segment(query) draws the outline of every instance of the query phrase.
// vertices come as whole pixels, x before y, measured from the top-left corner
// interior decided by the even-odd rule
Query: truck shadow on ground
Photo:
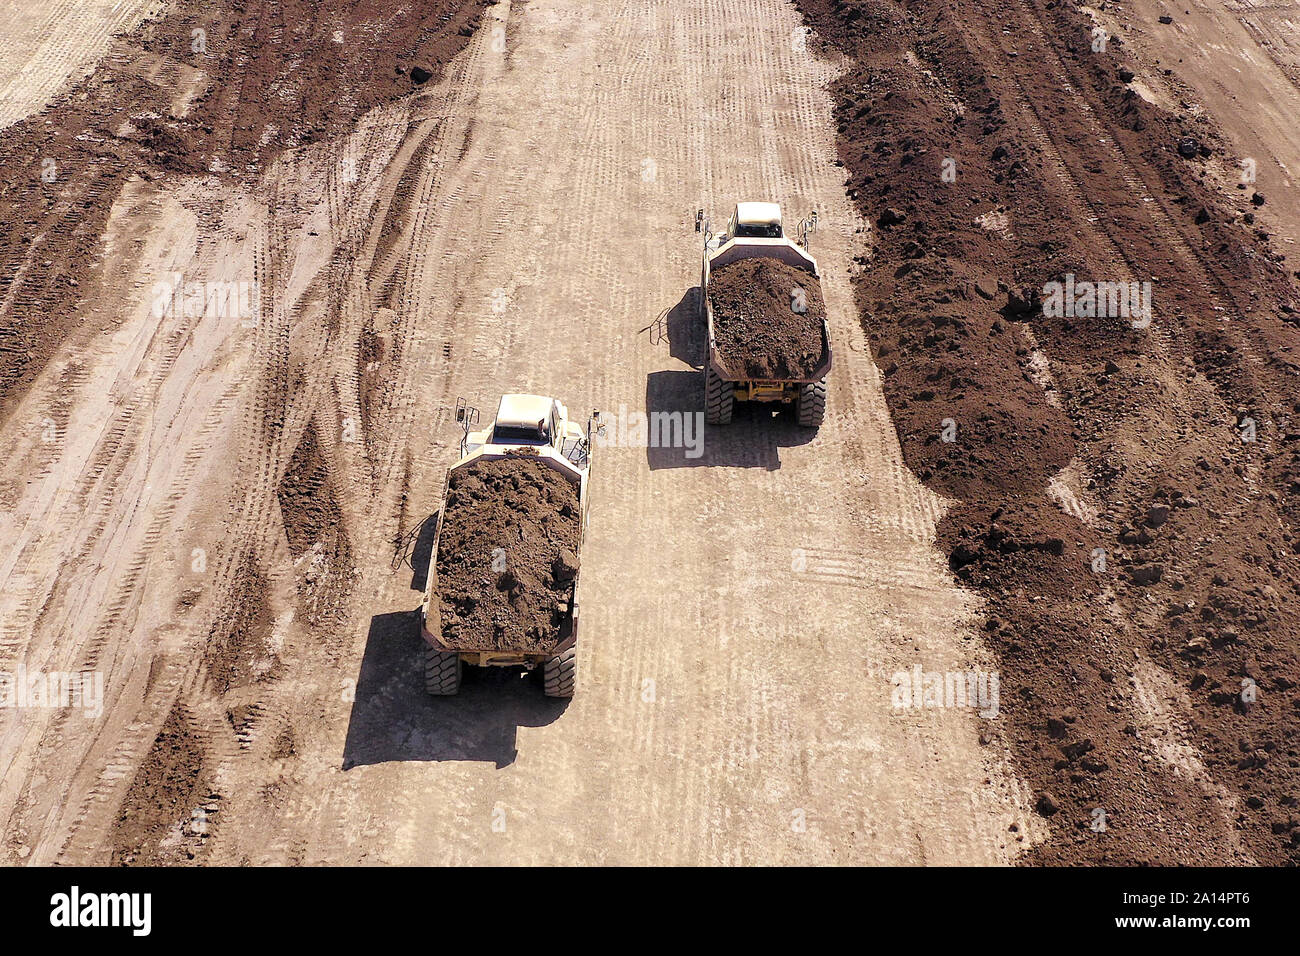
[[[432,559],[432,553],[438,526],[439,514],[435,512],[424,520],[418,528],[409,558],[412,573],[411,590],[423,593],[426,586],[428,572]]]
[[[344,747],[342,769],[395,761],[491,761],[498,769],[515,762],[517,728],[544,726],[558,719],[569,701],[544,697],[537,675],[522,676],[517,668],[466,668],[460,695],[446,698],[431,698],[423,688],[423,643],[417,631],[418,612],[394,612],[373,616],[359,675]]]
[[[779,448],[806,444],[817,435],[815,429],[798,427],[789,408],[774,412],[774,406],[757,403],[736,403],[731,424],[724,426],[703,425],[703,370],[661,370],[647,375],[645,407],[648,415],[646,456],[651,470],[687,467],[726,467],[780,469]],[[622,427],[611,418],[607,427]]]
[[[663,312],[649,327],[651,344],[658,345],[667,340],[670,355],[697,368],[702,368],[707,346],[706,324],[702,312],[699,287],[695,286],[686,291],[678,303]]]

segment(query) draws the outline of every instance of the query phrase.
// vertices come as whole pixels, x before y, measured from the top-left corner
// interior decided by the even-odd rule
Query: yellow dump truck
[[[427,692],[440,697],[459,692],[464,665],[540,667],[547,696],[572,697],[577,683],[576,650],[580,616],[580,553],[586,529],[592,430],[600,428],[600,414],[594,412],[585,429],[569,419],[566,406],[550,397],[510,393],[501,398],[494,420],[484,429],[471,432],[475,411],[458,403],[457,418],[463,429],[460,457],[447,473],[420,617],[420,629],[425,645],[424,673]]]
[[[826,404],[826,379],[831,367],[830,335],[824,316],[817,263],[807,250],[808,234],[816,225],[816,212],[800,222],[798,242],[785,234],[779,205],[768,202],[740,202],[721,231],[713,234],[702,209],[697,212],[695,228],[705,236],[700,285],[703,316],[707,328],[708,346],[704,380],[705,422],[715,425],[730,424],[735,401],[778,403],[791,407],[800,426],[818,428],[823,422]],[[734,321],[751,325],[728,336],[722,336],[715,310],[713,275],[742,263],[734,272],[762,263],[745,263],[757,259],[778,263],[773,269],[799,279],[791,284],[792,300],[784,306],[770,304],[764,313],[739,316]],[[763,349],[777,350],[783,333],[803,336],[802,351],[797,362],[776,363],[770,377],[754,377],[736,353],[745,349],[762,360]],[[811,300],[821,315],[802,315],[799,295],[805,295],[803,312]],[[763,296],[753,295],[749,302],[763,301]]]

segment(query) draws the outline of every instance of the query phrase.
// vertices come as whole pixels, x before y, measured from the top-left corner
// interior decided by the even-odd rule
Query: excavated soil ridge
[[[1027,857],[1040,864],[1294,864],[1300,860],[1300,821],[1296,809],[1300,730],[1300,430],[1295,277],[1255,225],[1247,190],[1219,190],[1213,168],[1237,161],[1209,117],[1192,109],[1162,110],[1127,84],[1140,65],[1119,41],[1100,51],[1088,45],[1090,22],[1073,6],[1040,0],[951,4],[798,0],[810,26],[851,65],[833,87],[846,190],[873,224],[870,263],[856,278],[858,302],[907,464],[930,488],[956,501],[939,524],[938,541],[955,575],[985,599],[984,639],[1000,661],[1004,728],[1052,836]],[[1122,315],[1045,309],[1046,289],[1071,277],[1151,282],[1154,305],[1149,329]]]

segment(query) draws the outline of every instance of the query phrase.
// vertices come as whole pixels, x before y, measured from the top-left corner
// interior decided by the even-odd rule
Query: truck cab
[[[498,452],[521,446],[550,447],[571,460],[585,438],[582,426],[568,418],[567,408],[559,401],[549,397],[527,394],[508,394],[501,397],[494,420],[483,430],[467,433],[462,450],[462,457],[482,448],[492,452]]]
[[[743,202],[736,204],[724,234],[727,240],[735,238],[778,239],[784,238],[780,205],[775,203],[765,202]]]
[[[796,240],[786,235],[783,224],[781,208],[776,202],[737,202],[724,230],[716,234],[708,232],[708,224],[701,209],[697,214],[697,230],[705,231],[705,270],[701,280],[706,282],[708,269],[721,267],[742,258],[756,257],[773,257],[815,275],[819,275],[815,259],[807,252],[806,233],[816,221],[815,212],[800,225],[800,238]]]

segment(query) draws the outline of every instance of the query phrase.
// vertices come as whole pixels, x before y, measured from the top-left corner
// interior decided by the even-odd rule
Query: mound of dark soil
[[[1244,216],[1248,196],[1221,193],[1203,159],[1232,152],[1205,113],[1163,111],[1117,80],[1132,63],[1124,43],[1094,52],[1088,40],[1091,23],[1074,5],[1047,0],[973,0],[960,8],[935,0],[797,0],[811,27],[852,65],[832,87],[847,192],[874,228],[869,264],[855,279],[858,302],[907,463],[928,486],[954,500],[937,533],[953,573],[985,600],[984,640],[999,660],[1004,706],[999,719],[1051,832],[1025,859],[1044,864],[1203,865],[1250,861],[1278,865],[1300,862],[1300,693],[1300,367],[1294,363],[1296,290],[1280,255]],[[1121,318],[1058,314],[1041,307],[1046,284],[1068,276],[1149,278],[1156,292],[1153,333],[1141,333]],[[1166,696],[1214,785],[1209,787],[1165,760],[1147,696],[1162,673]],[[1092,506],[1068,507],[1055,477],[1070,463],[1074,495]],[[1178,146],[1189,136],[1200,145],[1190,156]]]
[[[220,169],[222,177],[256,181],[283,151],[349,134],[365,111],[411,94],[413,67],[433,83],[476,28],[487,0],[437,0],[407,5],[351,0],[246,0],[228,5],[181,0],[114,41],[116,51],[42,110],[7,127],[0,143],[0,221],[14,226],[0,231],[0,297],[10,303],[0,316],[0,419],[13,409],[70,332],[94,315],[79,306],[94,290],[107,217],[124,184],[134,175],[156,180],[161,173],[198,174]],[[176,99],[187,99],[189,71],[196,71],[203,87],[182,116],[172,115]],[[194,43],[201,29],[204,48]]]
[[[764,380],[802,379],[811,375],[824,359],[822,333],[825,311],[819,280],[808,272],[769,258],[748,258],[720,267],[712,272],[708,283],[718,358],[735,377]]]
[[[443,516],[436,561],[443,643],[455,649],[547,653],[567,634],[578,561],[581,517],[578,486],[535,457],[517,457],[476,463],[452,474]]]

